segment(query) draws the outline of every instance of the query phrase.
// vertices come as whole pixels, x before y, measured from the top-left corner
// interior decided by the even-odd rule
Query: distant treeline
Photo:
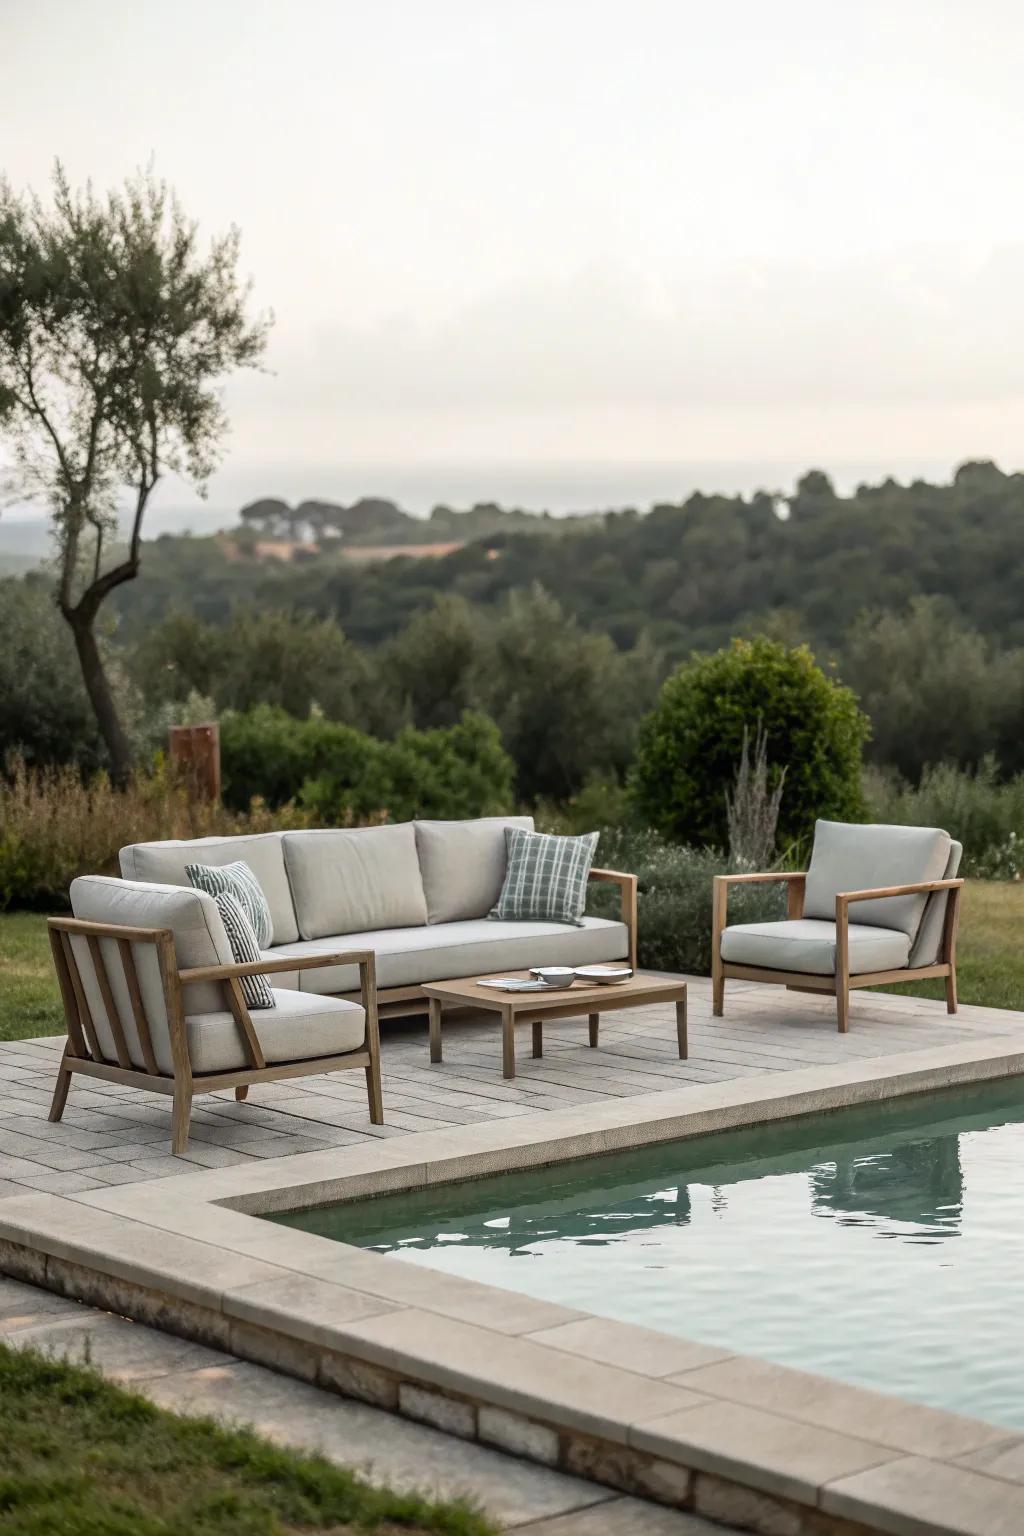
[[[1006,475],[990,462],[961,465],[950,484],[862,485],[849,497],[838,496],[824,472],[810,471],[786,499],[766,490],[748,498],[695,494],[683,503],[565,521],[487,507],[409,523],[419,536],[467,538],[466,546],[441,559],[399,559],[366,567],[327,553],[284,568],[244,559],[231,562],[213,540],[165,536],[146,547],[142,576],[117,597],[124,633],[139,636],[174,609],[219,623],[238,604],[298,610],[337,620],[351,639],[376,646],[445,594],[482,606],[498,605],[509,593],[541,584],[586,628],[608,634],[620,649],[632,649],[642,637],[671,660],[725,643],[733,634],[761,632],[809,644],[823,655],[840,648],[865,613],[902,615],[919,596],[944,598],[957,618],[1002,647],[1024,646],[1024,475]],[[355,540],[387,542],[396,524],[360,516]],[[479,522],[496,522],[499,531],[475,532]]]

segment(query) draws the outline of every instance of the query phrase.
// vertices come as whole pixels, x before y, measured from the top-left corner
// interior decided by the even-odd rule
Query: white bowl
[[[634,973],[631,967],[604,965],[594,965],[575,968],[575,975],[577,979],[590,985],[611,985],[620,984],[630,979]]]
[[[548,966],[544,967],[532,967],[530,973],[535,978],[542,981],[547,985],[553,988],[566,988],[571,986],[576,973],[573,968],[561,966]]]

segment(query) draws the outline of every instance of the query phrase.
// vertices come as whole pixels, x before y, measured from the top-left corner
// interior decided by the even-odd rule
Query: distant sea
[[[632,507],[645,511],[658,502],[682,502],[694,491],[748,495],[758,489],[788,493],[807,468],[824,468],[840,492],[849,492],[860,482],[877,483],[890,475],[904,483],[919,477],[940,482],[949,480],[954,466],[939,460],[830,462],[810,457],[799,460],[664,463],[516,464],[440,466],[282,466],[254,469],[228,465],[213,481],[209,499],[204,503],[174,482],[159,487],[146,520],[147,537],[190,531],[201,536],[235,524],[239,507],[260,497],[277,496],[293,504],[312,497],[348,504],[366,495],[391,499],[413,515],[426,516],[437,503],[464,509],[478,502],[493,502],[559,516]],[[49,550],[45,518],[28,508],[14,508],[0,516],[0,554],[41,559]]]

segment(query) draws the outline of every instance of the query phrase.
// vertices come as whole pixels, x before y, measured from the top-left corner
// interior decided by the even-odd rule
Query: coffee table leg
[[[589,1046],[595,1049],[598,1045],[599,1037],[599,1014],[593,1013],[588,1016],[589,1036]]]
[[[502,1047],[503,1077],[507,1079],[515,1078],[514,1017],[512,1010],[507,1009],[502,1011]]]
[[[676,1018],[679,1058],[684,1060],[688,1058],[687,1000],[686,992],[676,1004]]]
[[[543,1055],[543,1025],[541,1020],[533,1021],[532,1028],[533,1045],[532,1054],[534,1058],[541,1058]]]
[[[441,1003],[439,999],[431,997],[429,1001],[429,1053],[431,1063],[440,1063],[442,1059],[441,1012]]]

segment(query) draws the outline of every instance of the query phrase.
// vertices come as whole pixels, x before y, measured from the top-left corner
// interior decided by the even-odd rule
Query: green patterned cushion
[[[249,920],[261,949],[269,948],[273,942],[273,921],[262,887],[248,864],[241,860],[222,866],[210,866],[199,864],[186,864],[185,873],[192,886],[215,897],[223,892],[228,892],[234,897]]]
[[[214,899],[222,919],[234,960],[239,964],[258,962],[262,957],[256,935],[245,911],[230,891],[217,892]],[[272,987],[264,975],[239,977],[240,986],[248,1008],[255,1010],[275,1007],[275,1001]]]
[[[582,926],[587,883],[599,836],[597,832],[575,837],[540,834],[515,827],[505,827],[507,862],[505,881],[496,905],[489,914],[492,919],[551,921]]]

